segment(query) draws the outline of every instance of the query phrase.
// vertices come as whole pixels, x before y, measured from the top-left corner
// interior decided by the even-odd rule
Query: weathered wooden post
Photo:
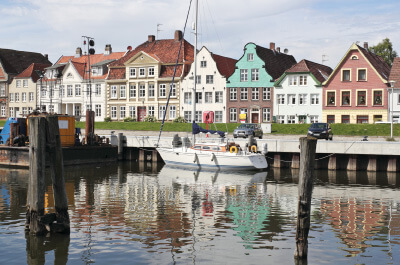
[[[315,158],[317,139],[310,137],[301,137],[300,140],[300,159],[299,182],[298,187],[299,191],[298,210],[297,224],[296,237],[296,249],[294,254],[296,259],[306,259],[308,252],[308,236],[310,225],[311,201],[312,197],[313,181]]]
[[[124,142],[124,138],[123,133],[118,133],[118,160],[123,160],[124,157],[123,156]]]
[[[94,139],[94,118],[95,114],[94,111],[88,110],[86,110],[86,114],[85,129],[85,136],[86,144],[89,145],[93,145]]]

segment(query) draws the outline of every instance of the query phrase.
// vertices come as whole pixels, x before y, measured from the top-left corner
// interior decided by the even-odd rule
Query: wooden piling
[[[300,140],[300,161],[299,182],[298,186],[299,190],[298,211],[297,223],[296,238],[295,236],[296,244],[296,249],[294,255],[296,259],[306,259],[308,252],[308,236],[310,225],[311,203],[313,184],[313,179],[315,160],[315,155],[316,149],[317,139],[309,137],[301,137]]]
[[[118,160],[123,160],[123,153],[124,143],[123,139],[124,141],[123,133],[118,133]]]

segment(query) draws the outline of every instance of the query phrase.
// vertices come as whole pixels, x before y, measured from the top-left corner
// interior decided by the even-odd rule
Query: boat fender
[[[251,147],[251,151],[255,153],[257,152],[257,146],[256,145],[252,145]]]
[[[230,153],[234,153],[233,152],[237,153],[237,151],[238,151],[236,146],[232,146],[230,149]]]

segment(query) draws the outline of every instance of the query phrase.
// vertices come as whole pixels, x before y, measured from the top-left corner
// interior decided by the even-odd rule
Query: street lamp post
[[[390,80],[389,82],[391,87],[391,103],[389,105],[390,111],[391,127],[391,138],[393,138],[393,106],[394,108],[393,99],[394,85],[395,81],[394,80]]]

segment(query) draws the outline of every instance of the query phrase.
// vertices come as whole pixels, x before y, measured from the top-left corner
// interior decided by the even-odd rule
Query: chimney
[[[79,46],[76,50],[75,58],[78,58],[82,56],[82,50]]]
[[[148,42],[154,42],[155,40],[155,36],[153,35],[148,35]]]
[[[182,38],[182,31],[178,30],[176,30],[175,33],[174,38],[176,41],[180,41]]]
[[[368,49],[368,42],[364,42],[364,47],[367,51]]]
[[[48,60],[48,54],[44,54],[44,58]]]
[[[270,42],[270,49],[274,51],[275,51],[275,43],[274,42]]]
[[[105,55],[110,55],[112,53],[112,49],[111,44],[106,44],[105,49]]]
[[[278,47],[276,48],[277,52],[280,52],[280,47]]]

